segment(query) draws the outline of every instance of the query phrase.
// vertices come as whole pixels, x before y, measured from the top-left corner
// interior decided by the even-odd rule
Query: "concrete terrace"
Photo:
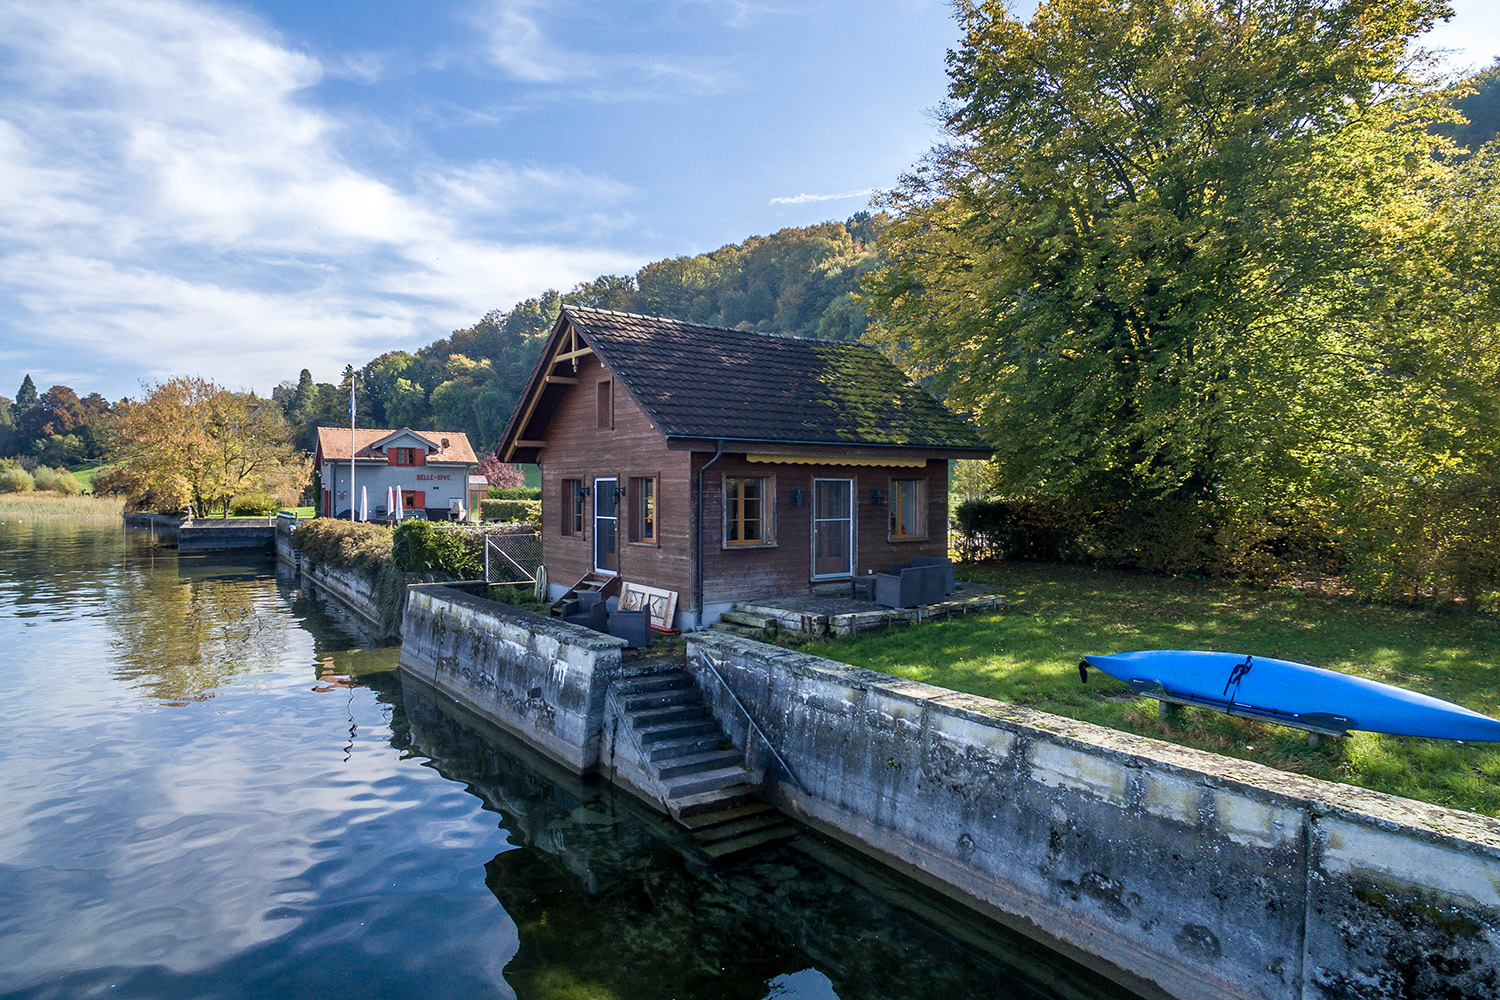
[[[759,633],[771,628],[813,636],[849,635],[974,612],[999,610],[1004,604],[1004,594],[997,588],[969,583],[960,583],[958,591],[947,600],[908,608],[890,608],[867,599],[849,596],[848,587],[810,594],[765,597],[735,603],[732,610],[721,617],[719,630],[743,634]]]

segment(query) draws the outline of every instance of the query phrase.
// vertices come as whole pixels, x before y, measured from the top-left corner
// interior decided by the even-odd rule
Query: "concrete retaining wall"
[[[378,636],[393,638],[399,636],[398,632],[393,634],[384,621],[371,581],[364,574],[313,563],[305,560],[300,563],[300,575],[303,582],[336,599],[351,611]]]
[[[599,767],[607,685],[621,675],[623,640],[467,594],[446,584],[410,586],[403,618],[401,667],[484,717],[520,735],[537,748],[575,773],[589,773]]]
[[[755,767],[769,773],[773,800],[811,824],[1079,957],[1102,959],[1127,986],[1184,998],[1317,998],[1500,997],[1500,821],[1300,776],[880,674],[730,635],[702,632],[689,637],[689,667],[725,729]]]
[[[194,522],[180,526],[177,535],[179,552],[194,552],[260,550],[270,551],[274,545],[275,529],[274,525],[264,522],[256,524],[233,523]]]
[[[165,515],[146,512],[124,513],[124,522],[127,526],[153,532],[158,540],[172,542],[177,540],[179,529],[186,519],[183,515]]]

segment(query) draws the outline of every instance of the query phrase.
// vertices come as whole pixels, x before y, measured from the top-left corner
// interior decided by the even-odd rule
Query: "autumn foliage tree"
[[[113,481],[135,503],[157,496],[179,496],[185,490],[195,513],[201,518],[216,510],[227,518],[230,504],[235,496],[251,492],[265,492],[288,504],[296,501],[309,476],[309,460],[292,446],[290,428],[277,407],[248,393],[237,393],[202,378],[178,378],[147,387],[143,400],[123,410],[117,422],[115,458],[123,464]]]
[[[1418,507],[1436,502],[1437,481],[1401,514],[1367,509],[1395,490],[1411,493],[1411,477],[1485,477],[1498,434],[1495,419],[1495,156],[1458,157],[1433,124],[1454,118],[1444,82],[1414,40],[1451,11],[1440,0],[1161,0],[1047,0],[1024,22],[998,1],[959,3],[962,43],[950,56],[950,96],[943,110],[948,136],[888,199],[897,217],[882,237],[883,265],[864,285],[888,348],[990,429],[1001,492],[1087,511],[1094,553],[1147,568],[1204,570],[1255,544],[1256,533],[1275,520],[1314,520],[1345,544],[1352,560],[1383,560],[1398,526],[1412,551],[1434,545]]]

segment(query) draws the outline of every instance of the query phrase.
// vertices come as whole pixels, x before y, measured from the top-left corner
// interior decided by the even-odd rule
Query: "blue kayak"
[[[1333,734],[1356,730],[1396,735],[1472,741],[1500,742],[1500,721],[1447,701],[1394,686],[1299,663],[1264,657],[1211,651],[1149,650],[1109,655],[1088,655],[1078,666],[1085,683],[1090,666],[1127,683],[1139,694],[1182,704],[1196,705],[1244,717]]]

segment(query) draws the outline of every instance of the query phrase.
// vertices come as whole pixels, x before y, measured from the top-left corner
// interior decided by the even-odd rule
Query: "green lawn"
[[[848,663],[1302,773],[1492,815],[1500,815],[1500,747],[1358,733],[1313,749],[1303,732],[1186,708],[1172,722],[1158,722],[1155,701],[1133,697],[1127,686],[1095,671],[1083,687],[1075,665],[1083,654],[1153,648],[1216,649],[1284,658],[1373,678],[1445,698],[1489,715],[1500,715],[1500,620],[1462,611],[1391,607],[1284,592],[1269,592],[1232,584],[1050,566],[1001,565],[960,568],[959,578],[1000,586],[1008,597],[1005,611],[812,644],[807,651]]]
[[[95,477],[113,466],[109,464],[101,464],[92,460],[69,466],[69,470],[82,485],[85,491],[92,492]]]

